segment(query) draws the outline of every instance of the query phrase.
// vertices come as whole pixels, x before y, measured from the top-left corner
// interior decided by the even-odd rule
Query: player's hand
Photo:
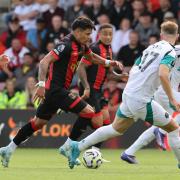
[[[36,100],[39,105],[45,98],[45,87],[40,87],[38,86],[36,90],[35,94],[33,98],[33,101],[35,104]]]
[[[170,101],[170,104],[175,111],[180,112],[180,104],[174,99]]]
[[[80,97],[85,100],[85,99],[89,98],[90,94],[90,88],[85,88],[84,91],[83,95]]]
[[[121,63],[118,61],[113,60],[111,61],[110,62],[110,66],[114,67],[118,67],[121,71],[123,70],[123,66],[122,63]]]
[[[7,55],[3,54],[1,55],[0,56],[0,67],[5,68],[6,68],[8,64],[10,61],[9,57]]]

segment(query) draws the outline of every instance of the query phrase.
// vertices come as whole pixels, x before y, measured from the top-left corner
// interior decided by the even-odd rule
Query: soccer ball
[[[82,158],[82,162],[85,167],[91,169],[96,169],[100,167],[103,162],[102,154],[96,149],[89,149],[85,151]]]

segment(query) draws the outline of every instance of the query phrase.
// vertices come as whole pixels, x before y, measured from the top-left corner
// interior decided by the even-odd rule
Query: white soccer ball
[[[83,164],[86,168],[95,169],[99,168],[103,162],[102,154],[96,149],[89,149],[85,151],[82,158],[82,162]]]

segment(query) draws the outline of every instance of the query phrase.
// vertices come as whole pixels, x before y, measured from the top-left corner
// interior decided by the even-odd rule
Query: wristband
[[[45,87],[45,81],[40,81],[36,84],[40,87]]]
[[[105,66],[109,67],[110,65],[110,60],[105,60]]]

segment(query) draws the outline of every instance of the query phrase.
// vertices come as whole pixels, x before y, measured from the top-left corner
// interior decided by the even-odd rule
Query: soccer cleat
[[[138,163],[135,156],[129,155],[124,152],[121,154],[121,159],[124,161],[128,162],[130,164],[138,164]]]
[[[166,135],[164,135],[164,134],[160,132],[159,128],[155,128],[154,132],[155,138],[156,136],[156,141],[158,145],[162,150],[166,151],[165,139]]]
[[[68,147],[64,145],[59,148],[59,153],[65,157],[68,158]],[[78,166],[81,165],[81,161],[77,158],[75,164],[76,165]]]
[[[3,147],[1,148],[0,149],[0,153],[2,166],[7,167],[8,167],[9,162],[10,160],[10,156],[11,158],[12,153],[9,149],[8,147]]]
[[[78,147],[78,142],[74,141],[71,141],[70,143],[70,147],[68,151],[68,158],[70,170],[71,169],[75,168],[74,167],[75,164],[76,166],[76,160],[79,156],[80,155],[80,151]]]

